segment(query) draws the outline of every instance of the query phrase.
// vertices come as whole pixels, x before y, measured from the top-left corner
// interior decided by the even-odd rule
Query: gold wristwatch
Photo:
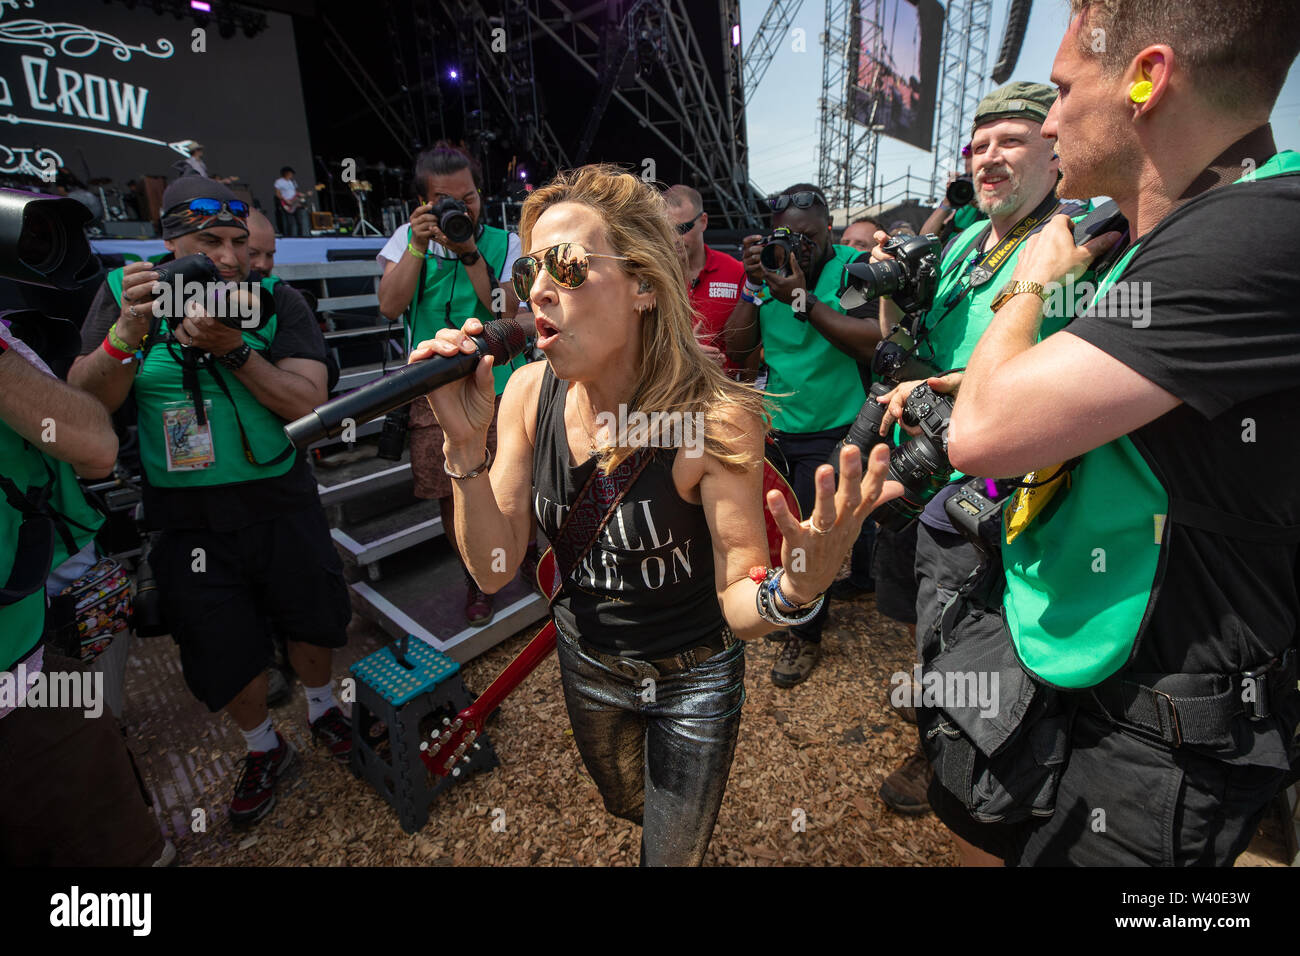
[[[995,298],[992,303],[991,310],[997,312],[1008,301],[1014,296],[1023,293],[1034,293],[1044,300],[1049,296],[1043,284],[1030,281],[1019,280],[1017,281],[1009,282]]]

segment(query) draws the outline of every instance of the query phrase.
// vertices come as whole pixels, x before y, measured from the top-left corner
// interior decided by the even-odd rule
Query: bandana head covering
[[[200,176],[185,176],[170,184],[164,192],[162,206],[162,238],[169,239],[217,226],[231,226],[248,232],[247,221],[237,217],[224,208],[215,215],[206,217],[190,210],[187,205],[194,199],[210,199],[222,202],[239,201],[238,197],[225,184]]]

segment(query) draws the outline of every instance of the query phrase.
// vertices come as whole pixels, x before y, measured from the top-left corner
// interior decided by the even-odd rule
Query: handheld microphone
[[[482,335],[469,337],[477,347],[474,353],[460,353],[454,357],[434,356],[427,360],[407,365],[360,388],[325,403],[306,415],[285,426],[285,434],[296,448],[303,449],[320,440],[337,437],[350,424],[357,425],[382,416],[439,387],[472,374],[481,358],[492,354],[496,367],[508,362],[523,351],[526,339],[523,329],[512,319],[500,319],[485,323]]]

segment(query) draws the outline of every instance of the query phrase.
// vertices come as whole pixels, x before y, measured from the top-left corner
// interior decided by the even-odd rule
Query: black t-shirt
[[[1135,327],[1131,311],[1122,317],[1112,289],[1103,318],[1090,309],[1065,330],[1096,346],[1182,400],[1182,404],[1129,436],[1171,496],[1271,525],[1300,525],[1300,272],[1300,176],[1283,176],[1220,187],[1188,201],[1146,235],[1118,281],[1150,290],[1150,310]],[[1297,643],[1300,612],[1300,544],[1257,544],[1175,524],[1170,529],[1166,569],[1152,614],[1132,667],[1136,673],[1238,673],[1269,661]],[[1277,747],[1300,716],[1294,692],[1278,734],[1255,725],[1254,740],[1238,739],[1239,752],[1260,758]]]
[[[206,528],[216,531],[233,530],[317,503],[316,482],[304,452],[299,451],[290,470],[278,476],[256,481],[193,489],[155,488],[143,481],[145,516],[149,527],[164,529],[181,528]],[[319,325],[303,297],[289,285],[281,281],[275,285],[273,295],[276,317],[276,332],[265,358],[274,364],[285,358],[307,358],[325,363],[325,344]],[[81,354],[89,354],[99,347],[121,311],[106,281],[99,289],[83,327]]]
[[[723,630],[725,622],[717,596],[711,537],[703,507],[681,499],[672,477],[674,448],[658,449],[653,461],[639,475],[552,607],[558,627],[605,653],[647,660],[662,659],[700,645]],[[594,456],[577,465],[570,465],[571,456],[564,423],[564,412],[568,383],[557,379],[547,365],[539,395],[533,464],[534,514],[542,530],[552,542],[598,461]]]

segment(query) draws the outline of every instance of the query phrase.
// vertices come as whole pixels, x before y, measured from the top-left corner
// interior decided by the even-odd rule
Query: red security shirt
[[[705,263],[696,281],[690,288],[691,305],[696,314],[696,334],[702,345],[711,345],[724,353],[724,369],[735,372],[738,368],[725,358],[725,344],[722,335],[726,321],[735,307],[745,279],[744,268],[740,261],[724,253],[706,246]]]

